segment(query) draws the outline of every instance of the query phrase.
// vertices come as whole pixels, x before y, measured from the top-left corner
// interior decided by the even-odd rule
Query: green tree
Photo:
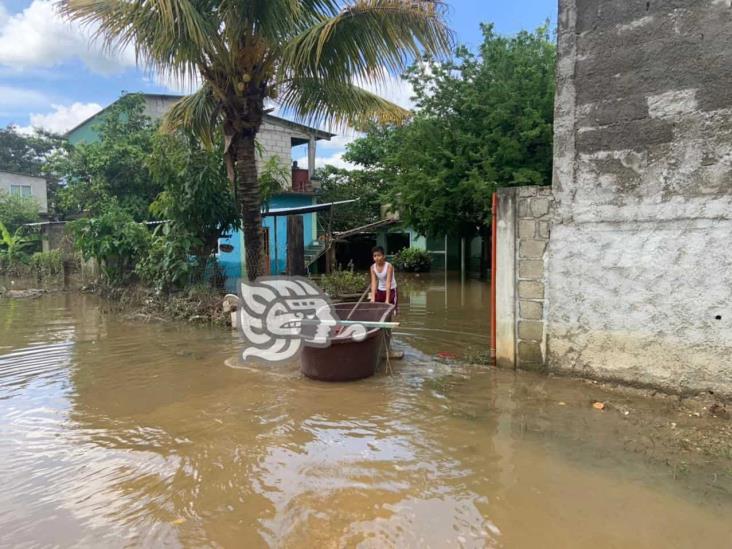
[[[31,134],[20,133],[17,127],[12,125],[0,129],[0,171],[6,171],[37,176],[41,176],[43,171],[43,165],[50,154],[56,150],[65,148],[66,143],[63,137],[41,129],[37,129]]]
[[[483,42],[477,54],[464,47],[457,48],[453,61],[442,63],[423,61],[414,65],[405,75],[415,89],[416,115],[409,123],[401,127],[371,127],[366,137],[351,144],[345,158],[378,173],[389,185],[389,200],[399,211],[402,219],[423,234],[451,234],[467,237],[484,228],[491,215],[491,194],[498,187],[519,185],[548,184],[551,179],[555,49],[546,26],[532,33],[522,31],[513,37],[498,36],[490,25],[483,25]]]
[[[135,221],[130,213],[118,205],[114,198],[107,202],[96,217],[79,219],[69,223],[69,229],[74,238],[75,246],[82,254],[85,260],[96,259],[107,282],[119,285],[127,280],[137,264],[145,255],[149,245],[150,235],[145,226]]]
[[[153,140],[153,150],[148,159],[148,166],[153,182],[164,189],[149,206],[154,218],[167,221],[171,235],[186,235],[195,240],[195,245],[186,252],[205,258],[216,251],[219,237],[233,228],[238,228],[240,224],[222,155],[206,149],[193,135],[179,132],[174,134],[157,134]]]
[[[40,219],[38,203],[32,197],[24,197],[10,194],[0,189],[0,222],[11,232],[15,232],[21,225],[36,222]]]
[[[398,74],[417,56],[425,52],[433,56],[449,50],[451,36],[443,21],[444,3],[434,0],[232,0],[220,3],[209,0],[161,0],[121,2],[117,0],[62,0],[62,10],[68,17],[95,25],[109,47],[134,44],[139,59],[150,69],[189,80],[199,76],[203,83],[197,92],[183,99],[166,115],[166,127],[191,127],[210,144],[217,129],[223,129],[227,173],[235,185],[237,201],[243,219],[249,279],[255,279],[263,270],[260,194],[256,166],[255,141],[268,102],[275,101],[294,116],[312,122],[330,120],[360,125],[372,119],[403,119],[406,111],[354,84],[379,81],[387,74]]]
[[[127,211],[138,221],[149,219],[149,205],[163,189],[161,183],[152,178],[147,161],[153,150],[153,138],[156,132],[156,126],[149,117],[144,114],[144,98],[138,94],[126,94],[105,113],[97,126],[98,140],[92,143],[80,144],[67,150],[56,153],[49,160],[46,170],[65,181],[65,186],[60,189],[58,195],[58,208],[65,216],[86,215],[97,216],[113,198],[121,208]]]
[[[338,168],[329,165],[319,169],[316,173],[321,182],[321,201],[330,202],[357,199],[357,202],[334,207],[331,214],[324,214],[324,218],[330,215],[331,228],[333,232],[343,231],[378,221],[381,217],[381,209],[386,185],[378,173],[366,170],[350,170]]]

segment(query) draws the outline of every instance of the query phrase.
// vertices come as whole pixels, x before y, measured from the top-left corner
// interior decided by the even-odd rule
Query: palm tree
[[[405,110],[360,86],[382,82],[387,75],[398,75],[419,55],[439,56],[449,51],[453,37],[444,22],[445,6],[441,0],[61,0],[61,12],[70,18],[95,26],[97,35],[110,50],[133,45],[141,66],[184,82],[201,81],[200,89],[176,103],[163,121],[163,129],[191,128],[207,143],[213,143],[216,130],[223,130],[226,163],[243,221],[248,276],[252,280],[262,272],[262,233],[255,142],[267,105],[274,103],[303,122],[316,123],[328,120],[338,125],[349,124],[358,127],[370,121],[402,121],[408,114]]]

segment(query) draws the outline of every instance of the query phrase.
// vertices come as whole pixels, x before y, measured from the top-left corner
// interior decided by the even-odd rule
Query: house
[[[331,140],[333,134],[266,113],[257,138],[260,153],[257,160],[258,170],[274,158],[280,166],[291,169],[292,177],[287,188],[270,199],[268,209],[286,212],[289,208],[311,206],[316,203],[316,183],[313,179],[317,140]],[[284,271],[286,263],[287,237],[287,215],[267,216],[262,219],[265,233],[265,251],[271,274],[278,274]],[[238,230],[220,240],[219,261],[228,279],[235,282],[245,271],[245,261],[243,233]],[[68,131],[66,135],[71,144],[89,143],[97,139],[97,127],[109,111],[111,105]],[[182,96],[158,94],[141,94],[145,101],[144,113],[154,119],[160,119]],[[304,245],[314,256],[319,245],[317,230],[317,210],[303,214]],[[297,167],[293,157],[302,156],[305,150],[307,151],[308,164],[306,168]]]
[[[40,177],[10,172],[0,171],[0,192],[5,192],[11,195],[32,198],[37,202],[39,213],[43,216],[48,213],[47,190],[47,183],[45,179]]]
[[[371,249],[375,246],[382,246],[390,259],[401,250],[411,248],[427,251],[432,258],[432,269],[438,271],[460,271],[462,263],[462,243],[460,238],[446,235],[438,236],[425,236],[400,220],[398,215],[382,209],[383,220],[337,233],[334,235],[338,243],[336,251],[336,262],[342,265],[352,263],[356,269],[367,269],[372,262]],[[488,260],[487,238],[480,236],[465,240],[465,254],[464,258],[466,273],[481,278],[487,276]]]

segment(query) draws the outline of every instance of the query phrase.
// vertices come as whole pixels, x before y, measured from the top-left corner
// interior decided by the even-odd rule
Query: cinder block
[[[535,238],[536,234],[536,221],[532,220],[519,220],[518,233],[520,239],[531,239]]]
[[[521,340],[536,341],[541,341],[543,336],[543,322],[537,321],[520,321],[518,328],[518,335]]]
[[[544,285],[542,282],[532,281],[518,281],[518,294],[520,299],[544,299]]]
[[[538,235],[540,238],[544,238],[548,239],[550,235],[550,223],[547,221],[539,221],[538,226]]]
[[[520,319],[531,320],[543,320],[543,303],[538,301],[525,301],[521,300],[519,304],[520,314]]]
[[[522,365],[526,363],[543,364],[543,357],[540,343],[536,342],[530,342],[520,341],[518,345],[518,353],[519,363]]]
[[[540,217],[548,214],[549,210],[549,200],[545,198],[536,198],[531,200],[531,214],[535,217]]]
[[[537,192],[537,187],[533,186],[525,186],[527,187],[523,187],[519,188],[519,197],[523,198],[536,196]]]
[[[519,263],[519,278],[539,280],[543,278],[544,270],[544,262],[541,260],[521,260]]]
[[[517,201],[517,213],[519,218],[527,218],[531,216],[529,209],[529,199],[525,198],[518,198]]]
[[[535,259],[542,258],[547,244],[546,240],[521,240],[519,246],[519,258],[526,258]]]

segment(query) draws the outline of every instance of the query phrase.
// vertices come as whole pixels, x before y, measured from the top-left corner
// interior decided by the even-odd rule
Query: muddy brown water
[[[568,381],[454,363],[434,358],[437,353],[461,354],[465,348],[488,345],[487,287],[479,282],[458,283],[430,277],[403,283],[398,345],[407,357],[370,380],[348,384],[323,384],[302,378],[295,364],[272,366],[238,363],[240,342],[226,331],[184,325],[133,323],[107,311],[95,296],[53,293],[33,300],[0,300],[0,546],[425,547],[729,547],[732,533],[732,500],[719,467],[693,476],[678,475],[668,465],[627,448],[624,442],[646,435],[619,414],[599,413],[590,407],[588,387]]]

